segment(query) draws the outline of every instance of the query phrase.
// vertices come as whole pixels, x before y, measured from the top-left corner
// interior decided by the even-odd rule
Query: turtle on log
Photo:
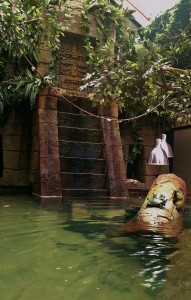
[[[126,223],[127,224],[120,229],[121,233],[137,231],[144,230],[156,230],[162,232],[170,232],[170,235],[176,235],[180,231],[181,225],[181,217],[185,202],[186,196],[186,185],[184,180],[174,174],[170,173],[171,174],[165,174],[159,175],[153,183],[137,215],[131,220]]]

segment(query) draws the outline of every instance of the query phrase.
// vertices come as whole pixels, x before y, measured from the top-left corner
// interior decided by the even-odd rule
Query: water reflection
[[[191,209],[186,210],[184,215],[182,232],[177,237],[169,237],[157,232],[149,231],[128,232],[122,236],[119,229],[136,214],[138,208],[137,203],[130,205],[127,211],[112,202],[92,200],[80,201],[66,201],[62,209],[55,211],[40,209],[39,205],[30,199],[0,199],[0,224],[1,238],[0,257],[0,292],[3,300],[10,300],[14,299],[25,300],[41,299],[56,300],[66,299],[77,300],[83,299],[100,300],[130,300],[139,299],[143,300],[164,299],[187,300],[188,295],[191,291],[189,280],[191,274],[190,241],[190,225]],[[180,296],[184,289],[184,295]]]
[[[73,208],[73,218],[79,218],[80,210],[85,219],[87,216],[88,220],[83,222],[79,221],[78,228],[79,232],[83,232],[81,226],[87,229],[86,233],[90,239],[96,238],[98,236],[102,235],[102,244],[107,247],[110,254],[114,254],[118,259],[117,268],[112,263],[112,268],[107,267],[107,272],[104,272],[100,277],[101,282],[121,291],[127,291],[131,290],[132,284],[132,280],[136,279],[145,289],[145,291],[149,296],[151,292],[153,296],[162,295],[162,290],[166,283],[167,272],[169,274],[174,265],[172,262],[179,252],[180,250],[179,240],[182,236],[182,234],[179,235],[181,228],[167,229],[166,232],[161,233],[150,230],[131,232],[127,233],[124,235],[119,234],[122,224],[135,216],[138,210],[138,207],[130,207],[128,211],[124,214],[124,211],[118,210],[118,215],[116,215],[115,209],[112,216],[112,207],[109,208],[110,214],[108,214],[108,206],[104,214],[103,206],[100,211],[88,203],[88,207],[78,206]],[[119,263],[122,258],[125,268],[127,268],[127,272],[121,272],[122,267],[119,268]],[[129,261],[127,260],[131,257],[134,264],[134,269],[129,269]],[[75,222],[71,221],[69,230],[75,230],[76,220]],[[138,262],[139,270],[138,274],[135,266]],[[110,215],[110,223],[108,227],[108,217]],[[124,277],[125,273],[129,274]],[[173,229],[175,234],[172,234]]]
[[[106,263],[104,263],[104,271],[100,271],[99,279],[100,283],[107,286],[114,290],[132,293],[132,287],[136,288],[133,283],[136,279],[144,289],[147,294],[150,290],[158,292],[161,288],[165,281],[165,272],[169,270],[170,259],[169,256],[177,250],[176,246],[177,238],[166,238],[160,234],[149,232],[132,232],[123,236],[119,233],[119,229],[123,226],[124,222],[131,219],[138,211],[138,207],[130,207],[127,212],[113,205],[104,204],[105,206],[99,204],[87,202],[89,203],[73,203],[70,209],[70,215],[67,228],[66,229],[70,231],[75,231],[81,234],[83,233],[89,240],[97,239],[99,237],[102,247],[107,248],[107,254],[111,255],[115,257],[115,265],[113,260]],[[103,259],[98,262],[102,261],[103,265]]]

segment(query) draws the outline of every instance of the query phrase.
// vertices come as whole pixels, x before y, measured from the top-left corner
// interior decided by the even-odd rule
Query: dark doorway
[[[127,165],[127,178],[138,179],[138,177],[140,173],[139,171],[140,167],[140,155],[136,155],[138,156],[131,162],[128,162]],[[129,152],[128,157],[131,157],[134,146],[132,143],[130,146],[129,144]]]

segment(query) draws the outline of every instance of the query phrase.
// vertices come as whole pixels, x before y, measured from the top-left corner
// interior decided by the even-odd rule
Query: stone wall
[[[69,23],[68,26],[67,32],[80,35],[82,36],[83,34],[81,27],[81,11],[83,7],[83,1],[81,0],[67,0],[65,5],[72,10],[72,22]],[[95,18],[91,15],[90,14],[88,18],[89,22],[89,35],[92,37],[96,37],[96,23]]]
[[[31,120],[30,115],[30,111],[25,110],[21,109],[17,109],[17,110],[11,113],[7,122],[5,126],[0,129],[0,133],[2,136],[2,141],[3,175],[0,179],[0,186],[19,186],[24,187],[29,186],[29,174],[30,152],[30,147],[31,143],[30,136],[30,124]]]
[[[61,100],[49,88],[44,88],[40,92],[33,111],[25,112],[18,111],[13,113],[5,127],[1,129],[3,157],[3,176],[0,180],[0,184],[6,186],[27,186],[32,185],[33,193],[44,199],[48,198],[61,199],[60,167],[58,137],[57,118],[57,101]],[[78,89],[86,72],[85,56],[83,46],[83,35],[80,24],[80,14],[83,0],[68,0],[67,5],[72,8],[73,17],[73,21],[62,41],[58,63],[57,76],[58,88],[68,96],[75,101],[75,97],[87,97],[88,91],[83,92]],[[138,179],[143,182],[146,188],[149,188],[157,175],[168,170],[157,166],[150,166],[146,164],[148,156],[155,144],[155,140],[157,136],[156,127],[147,121],[142,121],[141,135],[144,145],[140,160]],[[42,76],[48,75],[48,70],[51,59],[51,53],[43,41],[41,47],[39,57],[40,62],[36,71]],[[128,155],[129,150],[129,146],[135,143],[132,133],[129,127],[125,126],[121,131],[123,150],[124,157]],[[90,30],[90,36],[95,38],[96,34],[95,20],[92,16],[89,18]],[[103,129],[108,127],[109,132],[113,131],[113,136],[117,139],[120,139],[120,135],[116,138],[116,126],[103,126]],[[122,163],[122,156],[121,154],[116,164],[116,157],[111,158],[115,163],[112,167],[115,173],[117,163]],[[122,196],[126,194],[125,189],[122,183],[123,189],[119,184],[119,188],[122,192]],[[122,179],[125,177],[122,166],[119,173]],[[119,179],[116,172],[110,181]],[[108,147],[116,145],[108,142]],[[112,162],[108,158],[108,164]],[[108,140],[106,136],[105,140]]]
[[[33,193],[37,196],[40,192],[40,181],[39,162],[39,152],[38,133],[38,119],[36,111],[37,111],[37,102],[32,112],[32,116],[31,133],[31,148],[30,159],[29,178],[29,182],[32,188]]]
[[[87,91],[80,91],[79,88],[82,82],[82,79],[85,75],[87,71],[87,68],[85,60],[85,51],[83,45],[83,40],[81,36],[71,34],[67,34],[62,40],[59,53],[59,58],[57,72],[57,79],[59,87],[65,90],[66,94],[74,96],[80,96],[87,97]]]
[[[30,172],[29,180],[32,187],[33,194],[40,198],[42,204],[61,200],[60,164],[59,158],[58,139],[57,116],[57,96],[51,93],[51,87],[47,87],[40,90],[32,116],[32,130],[31,149]],[[37,68],[37,73],[44,77],[48,75],[49,65],[51,61],[51,52],[43,41],[41,43],[39,57],[39,64]]]

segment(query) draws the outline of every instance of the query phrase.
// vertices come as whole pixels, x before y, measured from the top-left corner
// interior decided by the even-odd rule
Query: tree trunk
[[[102,119],[102,123],[103,135],[105,146],[105,152],[109,182],[110,196],[117,198],[128,198],[128,192],[126,184],[126,178],[125,167],[122,148],[121,139],[118,120],[118,106],[115,101],[111,101],[106,107],[100,107],[100,114],[108,119]],[[116,118],[113,121],[109,119]]]

